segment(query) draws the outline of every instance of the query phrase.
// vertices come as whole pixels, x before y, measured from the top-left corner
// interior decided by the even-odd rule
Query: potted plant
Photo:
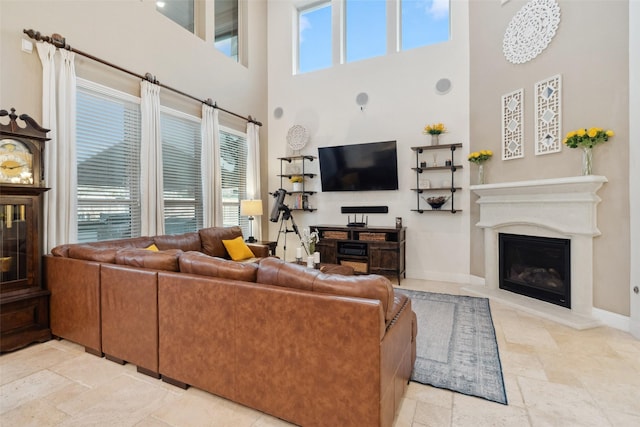
[[[293,191],[303,191],[303,185],[304,177],[300,175],[295,175],[291,176],[290,181],[293,185]]]
[[[482,151],[473,152],[469,154],[468,159],[470,162],[478,164],[479,167],[478,172],[478,184],[480,185],[484,184],[484,162],[488,160],[492,157],[493,153],[491,150],[480,150]]]
[[[437,123],[435,124],[429,124],[425,126],[423,130],[423,134],[427,134],[431,135],[431,145],[439,145],[439,135],[447,131],[443,123]]]
[[[563,143],[571,148],[577,148],[579,147],[583,149],[583,154],[582,175],[591,175],[593,162],[592,153],[593,147],[597,145],[605,142],[616,134],[611,130],[605,130],[602,128],[593,127],[589,129],[580,129],[567,133]]]

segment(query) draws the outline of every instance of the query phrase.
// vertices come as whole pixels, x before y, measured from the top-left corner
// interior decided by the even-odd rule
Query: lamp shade
[[[247,200],[241,200],[240,205],[240,215],[245,216],[258,216],[263,214],[262,200],[258,199],[249,199]]]

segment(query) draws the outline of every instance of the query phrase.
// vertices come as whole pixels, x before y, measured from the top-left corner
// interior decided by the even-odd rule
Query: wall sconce
[[[244,216],[248,216],[248,220],[250,221],[250,236],[245,241],[251,243],[257,242],[253,235],[252,225],[253,225],[254,216],[262,216],[263,212],[262,200],[258,199],[248,199],[246,200],[241,200],[240,205],[240,215]]]

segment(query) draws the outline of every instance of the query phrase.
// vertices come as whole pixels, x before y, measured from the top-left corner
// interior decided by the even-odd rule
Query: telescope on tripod
[[[270,215],[270,222],[276,222],[280,221],[280,225],[276,245],[279,244],[280,235],[284,234],[283,258],[286,262],[287,238],[287,233],[295,232],[301,242],[302,239],[290,209],[284,202],[284,199],[287,194],[285,189],[280,188],[273,193],[274,198],[276,199]],[[291,222],[291,228],[288,228],[287,221]],[[309,255],[306,247],[302,245],[307,253]]]

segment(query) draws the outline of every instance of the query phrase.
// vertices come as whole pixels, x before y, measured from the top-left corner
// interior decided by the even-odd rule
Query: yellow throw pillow
[[[143,248],[150,251],[157,252],[159,251],[158,247],[154,244],[152,244],[145,248]]]
[[[237,238],[230,240],[222,240],[222,242],[230,256],[232,260],[236,261],[240,261],[246,259],[255,257],[250,248],[246,245],[241,235]]]

